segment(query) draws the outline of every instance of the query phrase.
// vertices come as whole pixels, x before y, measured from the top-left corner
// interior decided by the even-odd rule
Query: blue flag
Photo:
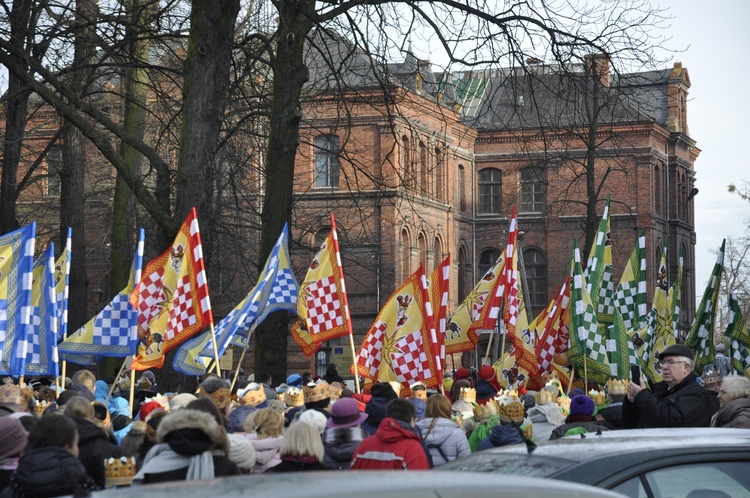
[[[25,348],[26,354],[21,374],[26,375],[36,376],[45,375],[59,376],[58,366],[59,368],[57,345],[58,329],[58,319],[55,284],[54,260],[54,244],[50,243],[47,249],[37,260],[34,265],[33,273],[31,317],[31,326],[27,335]]]
[[[23,349],[31,323],[31,297],[35,244],[35,222],[20,229],[0,237],[0,374],[21,375],[25,357]]]

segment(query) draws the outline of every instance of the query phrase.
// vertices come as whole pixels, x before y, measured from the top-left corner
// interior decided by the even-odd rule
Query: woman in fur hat
[[[360,443],[370,435],[361,427],[362,422],[368,418],[368,414],[360,412],[358,403],[353,398],[342,398],[333,403],[331,418],[326,421],[326,429],[322,436],[322,440],[325,452],[323,463],[327,468],[339,470],[350,469],[353,456]]]
[[[157,443],[147,454],[142,467],[135,477],[133,484],[143,484],[181,480],[198,480],[239,474],[238,466],[227,458],[229,449],[226,431],[210,413],[186,408],[165,415],[157,430]]]

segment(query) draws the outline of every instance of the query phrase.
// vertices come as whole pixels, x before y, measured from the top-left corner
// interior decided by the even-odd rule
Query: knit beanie
[[[229,445],[229,454],[228,458],[237,465],[238,468],[242,470],[252,469],[256,462],[256,455],[254,447],[251,441],[242,435],[230,434],[228,435]]]
[[[495,375],[495,371],[492,367],[488,365],[484,365],[479,369],[478,374],[479,378],[484,380],[488,380],[492,379]]]
[[[469,370],[465,368],[461,368],[455,371],[454,380],[470,379],[471,378],[471,374]]]
[[[389,399],[394,399],[399,398],[397,394],[389,383],[379,382],[374,384],[371,388],[370,393],[373,397],[377,397]]]
[[[5,416],[0,418],[0,460],[3,459],[20,455],[21,451],[26,447],[28,434],[21,423],[17,418]]]
[[[594,412],[595,406],[594,401],[589,397],[585,395],[579,395],[571,399],[570,404],[570,412],[569,412],[571,416],[578,415],[583,415],[592,416]]]

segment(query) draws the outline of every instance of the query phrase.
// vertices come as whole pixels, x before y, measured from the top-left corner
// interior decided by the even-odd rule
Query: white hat
[[[250,469],[254,467],[256,460],[256,453],[251,441],[242,435],[236,434],[228,434],[229,444],[229,459],[237,465],[241,469]]]

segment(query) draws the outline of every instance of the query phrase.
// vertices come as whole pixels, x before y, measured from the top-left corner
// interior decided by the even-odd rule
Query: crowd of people
[[[322,378],[315,378],[309,373],[291,374],[276,388],[269,374],[243,381],[233,392],[228,381],[208,374],[195,393],[162,393],[152,372],[143,372],[138,380],[132,410],[128,399],[128,376],[97,380],[92,372],[81,369],[57,388],[41,378],[20,386],[8,377],[0,388],[0,498],[78,495],[112,486],[201,479],[246,474],[323,470],[374,469],[427,470],[484,449],[512,444],[527,444],[584,432],[656,427],[750,427],[750,379],[716,369],[696,378],[689,347],[674,344],[658,355],[664,380],[647,388],[644,382],[613,382],[607,386],[606,403],[597,405],[584,389],[576,388],[566,393],[554,381],[543,388],[565,398],[565,403],[548,403],[541,392],[503,392],[492,367],[485,366],[474,372],[464,368],[447,373],[442,393],[418,381],[410,386],[380,382],[370,385],[367,394],[352,392],[332,364]]]

